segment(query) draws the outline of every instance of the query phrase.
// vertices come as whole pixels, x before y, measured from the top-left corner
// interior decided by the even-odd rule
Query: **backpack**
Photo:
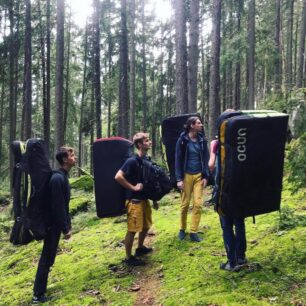
[[[135,157],[138,163],[141,170],[140,177],[142,177],[143,186],[143,190],[147,195],[148,199],[155,201],[159,201],[162,197],[171,191],[172,187],[171,182],[169,177],[162,168],[148,158],[143,158]]]
[[[48,186],[52,173],[48,158],[47,149],[44,140],[40,139],[30,139],[26,142],[18,141],[14,141],[11,146],[14,157],[13,188],[13,204],[14,222],[9,241],[15,245],[22,245],[27,244],[33,240],[42,240],[46,235],[48,224],[49,198]]]

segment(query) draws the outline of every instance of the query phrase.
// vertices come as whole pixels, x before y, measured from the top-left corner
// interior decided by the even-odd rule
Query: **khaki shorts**
[[[133,204],[131,200],[127,200],[129,201],[126,201],[127,215],[127,221],[128,231],[131,232],[141,232],[150,228],[152,224],[152,212],[149,200],[142,200],[137,203]]]

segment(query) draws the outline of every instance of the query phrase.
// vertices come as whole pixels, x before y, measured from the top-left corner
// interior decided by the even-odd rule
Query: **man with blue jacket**
[[[197,233],[201,217],[201,213],[203,201],[203,189],[207,184],[209,176],[208,164],[209,154],[207,146],[207,142],[202,133],[203,125],[200,119],[195,116],[191,116],[187,121],[185,125],[185,131],[180,136],[176,143],[175,166],[175,173],[177,182],[177,186],[181,191],[181,206],[179,239],[182,240],[186,237],[187,217],[188,210],[190,203],[191,197],[193,194],[193,205],[190,230],[190,237],[191,241],[198,242],[202,240]]]

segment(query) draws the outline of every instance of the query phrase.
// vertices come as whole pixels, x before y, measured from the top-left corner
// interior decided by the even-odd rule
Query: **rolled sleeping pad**
[[[126,139],[119,137],[112,137],[108,138],[102,138],[95,141],[93,145],[93,160],[95,193],[97,216],[101,218],[104,217],[120,215],[125,213],[125,190],[114,178],[116,174],[128,157],[132,156],[132,149],[133,143]]]
[[[166,155],[166,159],[170,175],[170,179],[173,187],[176,187],[175,168],[175,151],[176,143],[180,135],[184,129],[184,125],[189,117],[196,116],[202,119],[198,113],[192,113],[190,114],[184,114],[176,116],[170,117],[165,118],[162,122],[162,141],[165,147]]]
[[[282,184],[285,145],[288,120],[288,115],[272,111],[248,111],[250,110],[232,113],[223,113],[219,132],[220,150],[217,158],[218,166],[218,175],[217,179],[219,187],[219,192],[217,200],[218,208],[226,215],[234,217],[245,217],[258,215],[278,210],[280,208]]]

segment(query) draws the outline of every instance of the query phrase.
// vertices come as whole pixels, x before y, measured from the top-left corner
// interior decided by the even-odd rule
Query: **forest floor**
[[[81,184],[72,190],[71,210],[73,214],[73,237],[68,241],[61,240],[55,264],[50,274],[47,295],[52,298],[48,305],[144,305],[148,306],[171,305],[289,305],[306,306],[306,206],[305,189],[295,194],[291,194],[289,185],[285,180],[283,189],[281,211],[258,216],[254,225],[251,217],[246,219],[247,239],[248,246],[247,255],[249,263],[238,272],[227,272],[219,269],[219,264],[226,259],[218,217],[212,207],[203,206],[203,212],[200,229],[200,236],[205,239],[199,243],[193,243],[187,238],[183,241],[177,240],[180,196],[174,192],[161,199],[159,210],[153,212],[153,226],[145,242],[154,248],[153,253],[145,257],[146,267],[127,268],[122,262],[125,253],[123,241],[126,230],[126,216],[100,219],[96,217],[94,198],[92,191],[83,191]],[[16,247],[9,243],[9,234],[12,224],[11,205],[3,205],[0,211],[0,306],[29,305],[31,300],[33,283],[38,261],[42,246],[42,242],[33,242],[28,245]]]

